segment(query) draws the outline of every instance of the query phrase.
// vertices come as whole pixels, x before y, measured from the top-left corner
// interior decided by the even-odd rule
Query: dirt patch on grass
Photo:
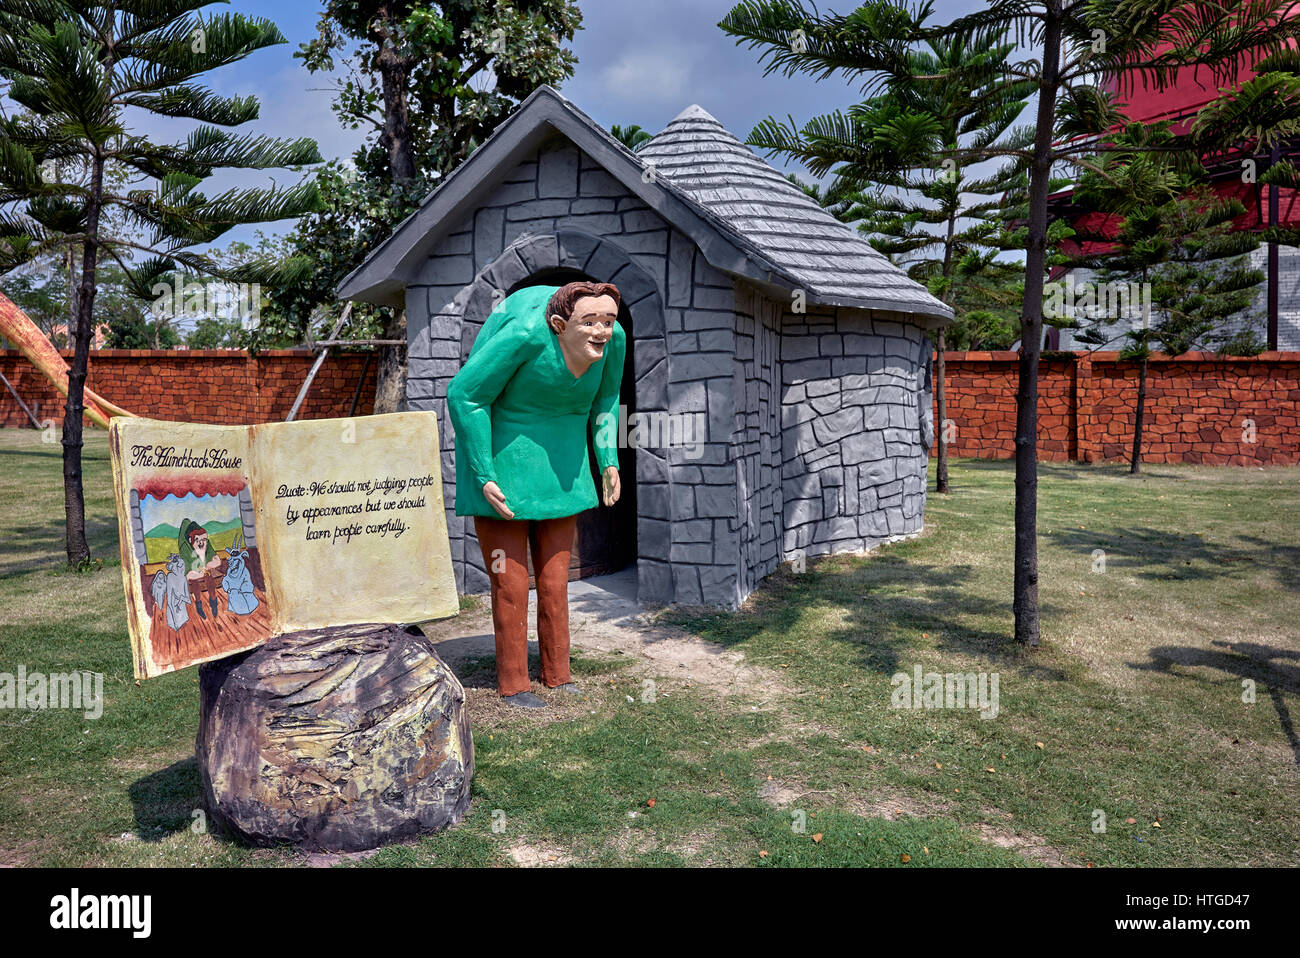
[[[0,847],[0,868],[11,868],[35,866],[39,864],[42,854],[48,850],[47,843],[36,841],[25,841],[10,847]]]
[[[846,807],[850,812],[867,817],[876,817],[891,821],[905,817],[935,817],[947,815],[953,807],[949,802],[933,797],[909,793],[895,789],[878,789],[858,798],[851,799]]]
[[[519,839],[505,850],[514,864],[520,867],[547,867],[574,864],[574,859],[565,850],[557,846],[543,844],[533,845]]]
[[[640,677],[674,680],[705,687],[725,696],[760,692],[768,698],[788,693],[789,687],[776,671],[747,663],[743,653],[703,639],[673,625],[660,621],[662,610],[641,609],[635,600],[634,568],[615,575],[570,583],[570,636],[573,649],[588,653],[631,656],[632,673]],[[434,643],[439,653],[467,686],[495,687],[495,673],[490,666],[495,654],[490,607],[486,601],[451,618],[422,624],[421,629]],[[536,597],[529,602],[528,625],[531,652],[536,653]],[[546,698],[546,690],[535,682],[533,691]]]
[[[758,791],[759,798],[775,808],[786,809],[806,801],[817,806],[828,806],[865,817],[882,818],[892,822],[904,816],[919,817],[933,817],[948,814],[954,806],[943,800],[914,794],[891,788],[879,788],[860,795],[839,790],[833,791],[812,790],[797,782],[774,780],[765,781]]]
[[[773,807],[780,809],[791,807],[805,794],[802,790],[786,783],[774,780],[770,780],[763,783],[758,792],[759,798]]]
[[[471,730],[497,729],[512,722],[526,722],[531,725],[543,725],[576,717],[581,711],[581,703],[552,699],[543,687],[535,686],[533,692],[548,701],[548,707],[539,709],[526,709],[510,705],[493,689],[469,687],[465,689],[467,709]]]
[[[307,867],[320,868],[327,868],[346,863],[355,863],[370,858],[379,853],[381,849],[377,848],[358,852],[341,852],[337,853],[327,852],[302,852],[301,857],[301,863]]]
[[[1069,861],[1063,853],[1039,836],[1019,833],[987,823],[982,823],[974,826],[974,830],[982,840],[990,844],[1011,850],[1029,860],[1051,867],[1080,867],[1078,863]]]
[[[604,652],[631,654],[640,660],[640,674],[679,680],[708,688],[725,696],[760,692],[768,698],[789,692],[783,677],[773,670],[748,664],[743,653],[710,642],[677,627],[658,621],[654,612],[640,613],[631,627],[589,619],[574,633],[573,642],[581,647]]]
[[[621,857],[646,854],[660,849],[660,839],[650,828],[634,828],[628,825],[611,843]]]
[[[716,829],[707,829],[689,833],[675,840],[667,846],[668,850],[687,859],[697,859],[704,848],[712,845],[716,842],[717,836]],[[698,864],[711,864],[711,860],[707,858],[699,860]]]
[[[466,706],[471,728],[477,731],[498,729],[512,724],[543,725],[590,715],[594,712],[608,714],[612,685],[607,678],[579,680],[580,693],[574,694],[557,689],[550,689],[534,681],[531,691],[546,703],[546,708],[528,709],[508,704],[496,691],[493,674],[493,687],[466,684]]]
[[[808,790],[793,781],[768,780],[760,786],[758,796],[777,810],[792,808],[807,800],[816,800],[818,795],[830,794],[830,806],[864,817],[895,821],[905,817],[929,818],[950,816],[954,806],[943,799],[890,788],[875,789],[862,795],[845,795]],[[1011,850],[1029,860],[1051,867],[1079,867],[1078,863],[1069,861],[1064,854],[1039,835],[1019,833],[1005,826],[985,822],[974,825],[973,829],[981,840],[993,845]],[[1005,813],[986,808],[983,813],[990,818],[1010,817]]]

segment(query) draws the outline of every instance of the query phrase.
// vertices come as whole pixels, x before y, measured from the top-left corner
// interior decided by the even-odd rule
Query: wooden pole
[[[23,401],[9,380],[0,372],[0,380],[8,390],[18,404],[27,415],[36,429],[39,430],[43,427],[32,411]]]
[[[349,419],[355,415],[359,400],[366,377],[371,364],[374,357],[374,353],[367,353],[350,406],[348,414]]]
[[[301,387],[285,421],[290,422],[294,420],[314,379],[328,354],[329,346],[321,348]],[[353,304],[349,301],[345,306],[328,339],[335,340],[340,330],[350,315]]]
[[[1276,241],[1268,243],[1267,256],[1266,297],[1267,305],[1267,349],[1278,350],[1279,324],[1279,266],[1278,245]],[[1269,189],[1268,212],[1269,226],[1274,228],[1278,226],[1279,212],[1279,186],[1271,185]],[[1274,143],[1270,158],[1270,169],[1278,163],[1280,158],[1280,145]]]
[[[406,346],[406,340],[376,339],[331,339],[314,342],[313,348],[340,345],[354,345],[359,346],[363,345],[382,346]]]

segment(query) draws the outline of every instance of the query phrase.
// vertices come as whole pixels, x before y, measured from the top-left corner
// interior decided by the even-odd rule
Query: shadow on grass
[[[41,523],[23,524],[21,531],[23,546],[20,550],[7,551],[0,563],[0,581],[34,571],[62,571],[66,566],[66,521],[61,517]],[[111,513],[106,520],[87,509],[85,529],[91,557],[116,562],[120,558],[116,518]]]
[[[799,631],[803,619],[818,609],[839,608],[843,623],[823,635],[858,648],[854,664],[865,671],[892,674],[915,656],[917,638],[923,635],[939,635],[934,649],[976,656],[1015,667],[1023,675],[1054,681],[1069,680],[1065,671],[1036,663],[1011,638],[1011,604],[979,595],[972,586],[973,570],[969,565],[936,565],[881,551],[870,556],[832,556],[810,560],[804,574],[780,568],[766,579],[743,611],[694,617],[707,637],[728,646],[742,643],[765,631],[786,634]],[[1006,621],[1006,632],[973,623],[991,619]],[[1050,605],[1042,605],[1039,612],[1045,619],[1056,612]]]
[[[1039,479],[1062,480],[1075,480],[1103,478],[1130,478],[1128,462],[1082,463],[1078,462],[1062,463],[1039,460],[1037,474]],[[963,471],[1013,473],[1015,466],[1014,459],[972,459],[962,458],[960,464]],[[1189,476],[1178,472],[1160,471],[1159,464],[1152,466],[1144,465],[1142,473],[1131,477],[1136,480],[1151,479],[1186,481]]]
[[[194,811],[205,809],[197,758],[190,757],[146,776],[132,783],[127,789],[132,803],[138,839],[154,842],[190,828],[195,821]]]
[[[1087,554],[1098,548],[1104,550],[1107,567],[1129,571],[1141,578],[1152,580],[1208,580],[1235,576],[1240,572],[1269,574],[1281,585],[1291,591],[1300,590],[1300,547],[1280,544],[1257,536],[1237,535],[1233,543],[1210,541],[1199,533],[1183,533],[1149,527],[1130,527],[1091,531],[1067,529],[1040,532],[1040,536],[1065,551]]]
[[[1205,667],[1243,679],[1249,679],[1267,688],[1281,726],[1291,748],[1296,764],[1300,766],[1300,739],[1283,694],[1300,695],[1300,652],[1249,642],[1229,642],[1214,640],[1212,649],[1183,646],[1161,646],[1149,650],[1150,663],[1128,663],[1130,668],[1176,676],[1175,667]]]

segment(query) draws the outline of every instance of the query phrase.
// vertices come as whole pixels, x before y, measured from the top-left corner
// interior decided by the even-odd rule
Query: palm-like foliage
[[[1300,135],[1300,50],[1288,49],[1260,60],[1255,66],[1256,76],[1207,105],[1198,113],[1190,138],[1194,146],[1212,158],[1241,163],[1244,171],[1253,169],[1257,208],[1261,207],[1263,187],[1300,189],[1300,173],[1290,160],[1281,159],[1281,151],[1295,142]],[[1270,223],[1262,238],[1271,243],[1300,244],[1300,230]]]
[[[1078,233],[1076,238],[1110,243],[1105,252],[1074,257],[1073,265],[1095,267],[1100,284],[1140,284],[1156,314],[1136,317],[1137,305],[1131,302],[1127,317],[1114,308],[1117,297],[1103,296],[1106,307],[1068,323],[1080,330],[1077,339],[1098,348],[1114,340],[1113,327],[1122,320],[1139,320],[1125,332],[1121,358],[1136,361],[1139,367],[1130,473],[1140,472],[1149,357],[1155,347],[1172,356],[1198,346],[1239,353],[1258,352],[1263,346],[1246,330],[1228,330],[1228,322],[1250,305],[1263,273],[1249,269],[1242,256],[1259,245],[1258,235],[1232,230],[1232,221],[1246,210],[1239,200],[1219,198],[1195,181],[1205,174],[1194,154],[1185,151],[1166,121],[1153,124],[1132,123],[1110,139],[1110,151],[1096,161],[1097,171],[1085,174],[1074,193],[1075,204],[1083,210],[1108,214],[1119,228]]]
[[[797,0],[747,0],[734,7],[719,25],[738,40],[760,48],[767,73],[829,75],[838,71],[861,80],[864,92],[920,79],[954,80],[954,74],[939,72],[928,78],[914,76],[910,54],[922,41],[991,38],[1015,46],[1004,62],[989,61],[964,80],[999,97],[1006,82],[1024,81],[1037,95],[1034,123],[991,144],[967,143],[945,151],[940,158],[966,165],[996,157],[1015,157],[1027,175],[1025,242],[1025,291],[1020,320],[1022,342],[1017,405],[1016,478],[1015,635],[1022,643],[1037,645],[1039,637],[1036,513],[1038,361],[1042,343],[1042,297],[1048,259],[1048,198],[1054,166],[1063,162],[1086,168],[1099,147],[1094,139],[1113,125],[1113,109],[1101,91],[1105,81],[1117,81],[1121,94],[1141,77],[1159,90],[1175,82],[1182,68],[1197,66],[1221,87],[1232,83],[1248,55],[1279,55],[1300,41],[1300,18],[1292,18],[1293,0],[989,0],[984,9],[942,24],[931,22],[932,2],[873,0],[846,14],[819,12]]]
[[[87,560],[80,478],[82,413],[97,273],[102,262],[121,269],[127,289],[148,300],[158,279],[181,268],[234,281],[273,283],[292,282],[309,264],[262,261],[229,266],[191,248],[215,240],[235,225],[298,216],[317,206],[313,184],[203,192],[201,184],[219,170],[294,167],[321,161],[314,141],[239,134],[229,129],[258,117],[254,98],[218,96],[195,82],[209,70],[238,62],[254,51],[286,41],[271,21],[234,14],[200,15],[201,0],[4,0],[0,5],[0,78],[8,82],[8,95],[23,111],[0,119],[0,273],[53,251],[72,248],[80,254],[81,271],[74,301],[73,350],[63,441],[69,563]],[[158,143],[128,128],[128,108],[199,122],[182,143]],[[81,169],[85,177],[53,178],[40,172],[60,163]],[[124,229],[106,228],[116,216]],[[124,186],[113,173],[128,173]]]
[[[1004,60],[1012,48],[991,36],[936,38],[904,54],[909,76],[895,77],[883,92],[861,104],[807,121],[801,128],[769,118],[759,124],[746,142],[753,146],[801,161],[816,175],[835,175],[826,193],[828,202],[841,208],[837,215],[870,236],[870,243],[950,305],[969,298],[957,296],[955,286],[975,284],[982,273],[995,268],[1001,225],[1001,194],[1011,185],[1016,171],[1007,167],[985,177],[972,177],[952,159],[937,164],[935,159],[964,145],[989,146],[1005,134],[1024,107],[1030,86],[1022,81],[989,80],[989,63]],[[946,419],[945,353],[948,330],[941,328],[937,335],[936,397],[940,422]],[[937,491],[949,491],[946,441],[938,445]],[[943,83],[928,78],[945,76]]]
[[[634,152],[639,149],[646,142],[653,138],[652,134],[636,124],[622,126],[615,124],[610,129],[610,134]]]

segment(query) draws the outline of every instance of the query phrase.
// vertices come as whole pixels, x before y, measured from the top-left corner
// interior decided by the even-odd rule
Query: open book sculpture
[[[115,417],[110,424],[110,445],[135,674],[143,679],[250,649],[286,632],[363,623],[411,623],[454,615],[458,608],[444,509],[435,413],[413,412],[379,416],[244,426],[220,426]]]

